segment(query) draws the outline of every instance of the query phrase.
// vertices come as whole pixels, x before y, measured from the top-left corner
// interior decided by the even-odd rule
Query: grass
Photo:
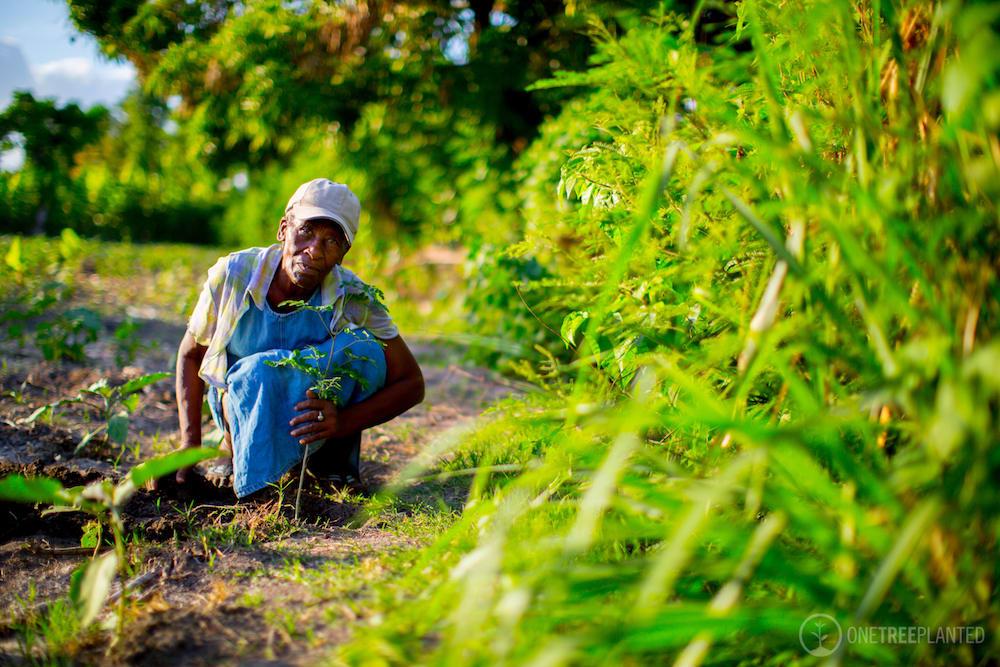
[[[36,588],[31,584],[27,597],[16,601],[19,611],[20,620],[13,622],[12,628],[16,634],[21,653],[25,656],[32,656],[38,664],[55,665],[72,664],[72,658],[86,634],[80,626],[78,615],[72,602],[66,598],[57,598],[39,606],[36,599]]]
[[[563,335],[572,358],[557,349],[528,377],[545,389],[543,396],[509,402],[447,453],[444,469],[473,479],[462,516],[424,552],[412,572],[392,582],[398,602],[339,654],[348,663],[644,662],[666,656],[680,664],[805,660],[798,629],[810,613],[828,613],[848,629],[879,625],[996,625],[997,607],[991,595],[996,514],[985,480],[994,476],[997,385],[983,374],[996,357],[997,310],[979,295],[997,292],[995,273],[985,268],[997,243],[995,202],[972,176],[968,148],[985,157],[991,136],[972,106],[949,111],[949,75],[981,87],[967,99],[996,92],[957,56],[956,36],[995,42],[973,18],[981,9],[931,3],[895,11],[880,3],[850,11],[838,4],[745,2],[731,39],[746,38],[753,50],[704,49],[693,37],[693,25],[669,14],[650,17],[619,36],[594,27],[599,57],[589,72],[556,80],[590,84],[589,107],[620,120],[606,132],[618,159],[603,160],[608,144],[584,146],[563,165],[562,182],[614,184],[614,196],[597,205],[570,186],[578,203],[553,230],[587,240],[554,257],[533,309],[537,318],[578,318],[581,337]],[[972,645],[892,646],[864,643],[838,645],[830,664],[895,660],[975,665],[996,647]],[[891,67],[927,75],[904,93],[879,87]],[[930,135],[912,130],[920,109],[941,109]],[[928,29],[904,44],[894,40],[916,27]],[[683,98],[698,100],[685,115],[674,115]],[[978,164],[997,175],[996,157]],[[655,55],[669,43],[675,60]],[[928,184],[927,173],[951,174]]]

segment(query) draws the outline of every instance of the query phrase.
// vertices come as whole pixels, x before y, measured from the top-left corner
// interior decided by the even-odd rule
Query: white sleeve
[[[399,336],[399,331],[385,308],[373,302],[366,303],[353,301],[347,306],[353,316],[350,319],[379,339],[386,340]]]

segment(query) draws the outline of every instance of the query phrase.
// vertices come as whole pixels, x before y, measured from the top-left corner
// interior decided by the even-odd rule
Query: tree
[[[161,2],[68,0],[76,27],[95,36],[108,56],[128,58],[137,68],[147,94],[180,100],[174,115],[188,144],[187,153],[223,176],[245,166],[260,173],[272,164],[287,165],[315,144],[317,136],[338,136],[337,157],[349,154],[349,162],[363,164],[370,184],[366,201],[393,229],[414,230],[427,223],[429,194],[448,190],[482,171],[484,159],[497,173],[505,173],[513,158],[527,146],[545,116],[557,113],[563,100],[574,93],[558,90],[524,92],[529,84],[559,69],[582,67],[591,49],[583,17],[567,15],[560,0],[468,4],[443,0],[391,3],[380,0],[351,3],[292,3],[269,0],[250,2],[166,0]]]
[[[57,189],[68,180],[76,156],[83,148],[99,139],[107,126],[109,115],[105,107],[95,106],[85,111],[72,102],[61,107],[52,99],[36,99],[29,92],[16,92],[13,101],[0,115],[0,149],[7,150],[19,146],[25,151],[25,162],[21,172],[31,176],[36,186],[37,204],[33,232],[45,231],[50,206],[57,200]]]

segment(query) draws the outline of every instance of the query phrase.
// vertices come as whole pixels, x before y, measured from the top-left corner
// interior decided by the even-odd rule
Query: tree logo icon
[[[826,657],[838,650],[843,640],[842,630],[836,619],[826,614],[818,613],[810,616],[801,624],[799,632],[800,643],[805,651],[814,657]]]

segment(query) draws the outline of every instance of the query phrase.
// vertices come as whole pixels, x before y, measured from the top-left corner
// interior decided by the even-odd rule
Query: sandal
[[[334,490],[347,490],[355,494],[365,496],[369,495],[369,488],[356,476],[349,473],[344,474],[334,473],[328,475],[316,477],[320,482],[331,487]]]
[[[233,466],[231,458],[224,460],[215,462],[205,468],[203,475],[206,480],[213,485],[220,488],[231,486],[233,481]]]

